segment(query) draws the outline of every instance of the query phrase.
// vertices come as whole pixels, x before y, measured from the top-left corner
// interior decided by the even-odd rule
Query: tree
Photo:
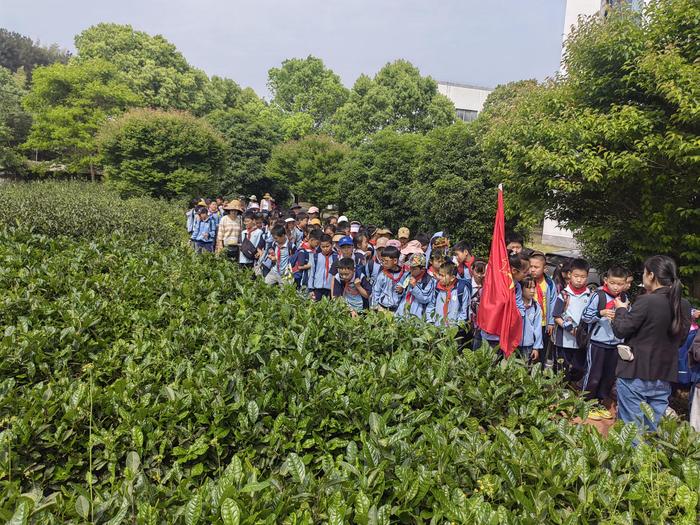
[[[473,125],[458,121],[450,126],[435,129],[426,134],[415,163],[415,174],[408,204],[413,214],[407,225],[416,231],[421,229],[433,232],[446,229],[454,240],[467,240],[477,253],[487,256],[492,231],[496,188],[485,165],[480,147],[476,140],[476,131]]]
[[[205,121],[183,112],[166,112],[157,110],[133,109],[117,119],[106,124],[100,132],[98,142],[104,161],[104,173],[106,181],[125,195],[146,195],[169,198],[207,193],[216,190],[219,184],[218,178],[225,165],[226,144],[216,131]]]
[[[25,98],[25,106],[32,114],[34,121],[30,133],[24,146],[28,149],[41,151],[44,155],[66,164],[66,171],[77,173],[88,170],[94,179],[97,161],[96,132],[108,119],[116,117],[129,107],[139,103],[138,97],[121,81],[121,77],[113,64],[97,59],[64,65],[59,63],[35,69],[31,91]]]
[[[395,228],[408,223],[414,224],[417,219],[409,205],[413,188],[415,164],[421,143],[424,139],[423,135],[409,133],[401,134],[390,128],[377,133],[370,137],[348,155],[340,176],[341,192],[340,209],[345,210],[355,217],[361,218],[363,222],[388,226]]]
[[[31,125],[31,116],[24,110],[21,101],[26,92],[23,88],[24,82],[17,80],[8,69],[0,67],[0,172],[15,172],[22,171],[23,165],[23,159],[17,147],[25,140]]]
[[[131,26],[107,23],[101,23],[89,28],[76,36],[75,43],[78,53],[76,60],[80,62],[95,59],[102,59],[114,65],[118,70],[131,90],[142,97],[144,105],[154,108],[189,110],[200,116],[217,104],[207,99],[207,93],[214,94],[207,90],[209,80],[203,72],[192,67],[174,45],[160,35],[152,36],[144,32],[134,30]]]
[[[298,140],[294,140],[277,145],[273,150],[271,158],[266,167],[266,174],[268,178],[277,181],[279,187],[290,192],[300,201],[312,202],[319,206],[339,203],[341,193],[340,176],[342,164],[346,156],[350,151],[348,146],[339,144],[329,137],[324,135],[310,135]]]
[[[309,55],[306,59],[293,58],[285,60],[280,68],[271,68],[268,73],[268,86],[273,96],[272,103],[286,113],[305,113],[313,117],[314,129],[320,129],[328,122],[335,112],[347,99],[348,91],[342,84],[338,75],[326,67],[321,59]]]
[[[0,66],[8,69],[13,73],[23,69],[27,76],[27,81],[30,81],[34,67],[50,65],[56,62],[66,64],[70,56],[70,52],[60,49],[58,45],[54,44],[48,47],[42,46],[28,37],[6,29],[0,28]]]
[[[265,175],[264,166],[269,159],[274,146],[282,140],[280,116],[261,101],[257,100],[232,109],[214,111],[205,118],[221,134],[228,146],[225,170],[221,180],[220,191],[227,194],[237,193],[258,194],[274,190],[274,182]]]
[[[567,76],[521,94],[514,108],[489,124],[482,143],[495,171],[517,195],[518,210],[531,217],[544,213],[576,231],[591,255],[601,252],[600,248],[614,240],[620,253],[630,256],[625,263],[637,265],[648,254],[666,252],[678,260],[685,276],[694,276],[696,286],[700,285],[700,211],[698,186],[700,169],[698,133],[700,126],[700,68],[697,61],[700,54],[700,6],[692,0],[665,0],[648,4],[642,17],[629,10],[616,9],[604,20],[594,16],[579,26],[567,43],[566,65]],[[489,111],[484,111],[479,119],[490,119]]]
[[[332,132],[339,140],[353,144],[361,142],[366,136],[389,127],[404,133],[417,132],[424,133],[436,127],[451,124],[456,116],[454,106],[450,100],[438,93],[436,81],[429,77],[422,77],[418,69],[407,61],[399,60],[383,67],[372,80],[366,75],[360,76],[351,90],[348,100],[336,113],[333,119]]]

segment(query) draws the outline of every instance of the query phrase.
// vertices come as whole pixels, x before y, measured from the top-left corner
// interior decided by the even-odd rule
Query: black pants
[[[331,295],[331,293],[330,289],[314,289],[313,293],[316,301],[320,301],[323,297],[330,299]]]
[[[582,385],[582,389],[587,392],[586,397],[589,399],[597,399],[600,401],[610,398],[612,389],[615,379],[615,374],[618,357],[616,346],[607,345],[591,341],[587,351],[586,370]]]
[[[235,262],[238,262],[239,258],[239,246],[232,246],[234,245],[226,247],[226,253],[227,257]]]
[[[578,383],[584,375],[585,369],[585,351],[575,348],[566,348],[553,345],[554,352],[553,361],[555,370],[560,370],[564,371],[567,380],[573,382]]]

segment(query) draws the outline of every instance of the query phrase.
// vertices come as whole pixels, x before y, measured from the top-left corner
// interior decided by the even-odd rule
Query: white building
[[[457,117],[466,122],[473,121],[482,109],[485,101],[492,90],[487,88],[459,83],[438,81],[438,91],[452,101],[455,106]]]

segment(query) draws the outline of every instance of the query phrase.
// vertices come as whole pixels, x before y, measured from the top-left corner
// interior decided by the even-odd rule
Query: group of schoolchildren
[[[407,227],[399,228],[395,239],[391,230],[333,216],[322,221],[319,208],[312,206],[306,210],[296,205],[283,215],[268,193],[259,204],[254,196],[226,201],[222,199],[193,202],[187,222],[194,250],[224,253],[271,285],[292,284],[316,301],[325,299],[345,301],[352,317],[370,309],[383,311],[398,318],[416,318],[438,326],[456,326],[460,344],[479,348],[484,342],[496,348],[500,336],[479,330],[477,316],[487,261],[474,257],[468,244],[462,241],[452,244],[443,233],[412,235]],[[603,277],[603,286],[594,290],[588,283],[589,265],[584,259],[576,259],[558,266],[551,277],[545,273],[547,261],[543,253],[524,249],[522,236],[512,233],[506,239],[517,307],[523,320],[523,332],[518,351],[523,360],[562,370],[570,381],[599,401],[601,408],[590,414],[591,419],[608,419],[614,416],[608,411],[618,358],[617,345],[623,342],[613,332],[611,322],[615,314],[614,299],[625,297],[632,284],[631,272],[619,267],[611,267]]]

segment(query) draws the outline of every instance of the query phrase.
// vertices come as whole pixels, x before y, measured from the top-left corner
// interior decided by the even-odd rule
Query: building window
[[[461,109],[457,108],[456,111],[457,118],[465,122],[470,122],[476,119],[478,112],[474,110]]]

